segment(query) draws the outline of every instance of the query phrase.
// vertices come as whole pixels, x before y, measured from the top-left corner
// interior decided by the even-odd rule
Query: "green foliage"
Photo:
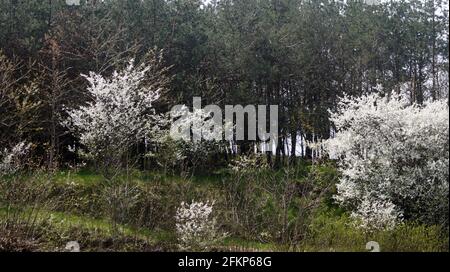
[[[254,167],[255,160],[249,159],[241,159],[232,169],[231,173],[224,178],[223,190],[225,194],[227,228],[234,234],[249,239],[258,239],[259,241],[280,243],[294,248],[305,236],[311,217],[318,208],[331,200],[331,193],[334,189],[337,174],[336,169],[328,165],[312,165],[302,162],[293,167],[275,171],[262,167]]]
[[[354,223],[346,213],[336,208],[329,199],[338,174],[332,164],[316,165],[300,164],[295,168],[277,171],[253,169],[247,172],[222,174],[223,183],[218,183],[217,177],[198,177],[192,180],[174,176],[151,175],[135,172],[130,175],[119,176],[115,182],[106,182],[99,176],[87,171],[59,173],[54,175],[40,173],[4,178],[0,181],[0,231],[3,235],[0,241],[0,248],[11,251],[16,250],[34,251],[39,250],[63,250],[66,242],[76,240],[81,244],[83,251],[134,251],[177,250],[177,241],[175,233],[175,213],[181,202],[215,200],[214,210],[220,230],[229,233],[228,238],[210,250],[243,251],[248,250],[283,251],[365,251],[366,242],[375,241],[380,244],[382,251],[448,251],[448,235],[437,226],[428,226],[406,222],[392,230],[369,232],[356,228]]]
[[[354,251],[359,252],[366,251],[366,244],[370,241],[374,241],[379,244],[382,252],[435,252],[448,251],[448,235],[438,226],[426,226],[408,222],[399,225],[392,230],[380,230],[372,232],[366,232],[362,229],[358,229],[348,215],[337,216],[328,211],[316,214],[310,225],[308,236],[302,243],[300,249],[307,251]]]
[[[412,101],[422,103],[428,95],[431,99],[448,98],[448,16],[440,0],[389,1],[380,5],[366,5],[363,1],[293,0],[219,0],[202,7],[201,0],[127,0],[85,1],[78,7],[67,7],[64,1],[0,1],[0,145],[0,149],[24,141],[33,142],[33,166],[47,165],[54,173],[33,173],[1,178],[0,184],[0,236],[0,249],[39,250],[60,248],[66,238],[78,239],[90,250],[171,250],[176,242],[174,231],[174,214],[181,202],[215,200],[222,228],[233,236],[223,244],[272,250],[364,251],[367,240],[376,240],[387,251],[448,251],[448,237],[437,227],[406,223],[389,232],[365,233],[353,227],[345,211],[335,206],[332,198],[339,173],[331,162],[318,163],[296,158],[296,144],[286,153],[286,143],[300,138],[309,141],[329,138],[331,127],[328,110],[335,108],[337,99],[345,93],[355,96],[373,92],[407,91]],[[279,128],[280,142],[274,158],[268,154],[248,159],[229,151],[227,146],[209,154],[181,154],[179,143],[172,142],[151,146],[153,157],[145,157],[149,147],[141,138],[127,159],[140,163],[144,171],[127,169],[107,182],[97,173],[85,170],[58,172],[59,166],[79,163],[78,159],[67,146],[79,146],[78,140],[61,125],[58,118],[65,118],[65,108],[75,108],[90,101],[82,75],[93,71],[107,77],[131,58],[140,63],[154,47],[164,50],[162,65],[170,68],[170,87],[156,107],[157,112],[165,113],[175,104],[191,104],[193,95],[203,96],[206,104],[279,105]],[[157,232],[155,239],[162,244],[155,247],[140,237],[132,249],[130,236],[137,236],[143,232]],[[250,154],[253,147],[250,142],[234,142],[242,154]],[[30,243],[33,232],[44,241],[50,241],[48,245]],[[53,222],[32,207],[51,212],[57,220]],[[300,152],[306,159],[312,156],[311,149],[307,147]],[[238,162],[242,167],[232,170],[221,167]]]
[[[137,1],[133,0],[84,2],[80,7],[67,7],[64,1],[0,1],[0,47],[10,59],[14,56],[24,62],[38,62],[39,68],[18,68],[15,79],[27,75],[39,85],[43,108],[32,116],[42,121],[32,126],[33,130],[19,136],[19,140],[30,137],[42,148],[37,153],[51,162],[55,157],[64,162],[71,156],[62,144],[75,142],[61,126],[46,126],[62,113],[62,107],[77,107],[89,100],[85,90],[86,84],[79,75],[92,71],[107,76],[132,57],[141,60],[148,51],[156,47],[164,50],[164,63],[170,70],[172,80],[169,91],[159,109],[164,112],[173,105],[181,103],[190,104],[194,95],[200,95],[207,99],[206,103],[213,103],[222,106],[226,104],[278,104],[280,111],[280,135],[283,140],[300,136],[309,141],[312,137],[329,138],[331,125],[327,111],[336,107],[336,99],[346,93],[352,95],[374,92],[385,93],[407,89],[413,101],[421,103],[429,96],[433,99],[447,98],[448,64],[448,16],[442,0],[409,1],[391,1],[378,5],[368,5],[361,1],[306,1],[294,0],[272,1],[268,0],[256,1],[219,0],[202,7],[202,1],[182,0],[173,1],[153,0]],[[17,141],[14,128],[3,132],[2,141]],[[280,159],[286,141],[282,141],[276,155]],[[170,155],[162,159],[163,167],[170,166]],[[248,142],[238,142],[244,152],[249,150]],[[208,157],[208,163],[216,162],[217,156]],[[302,153],[311,157],[311,151],[307,148]],[[299,150],[290,150],[290,156]]]

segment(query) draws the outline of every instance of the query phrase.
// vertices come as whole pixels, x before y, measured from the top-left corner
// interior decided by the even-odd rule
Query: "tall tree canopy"
[[[64,150],[59,149],[72,141],[71,135],[64,127],[57,125],[55,119],[65,114],[64,108],[83,104],[89,99],[85,81],[80,75],[93,71],[108,77],[114,70],[122,68],[131,57],[139,60],[156,47],[164,52],[164,63],[171,73],[170,91],[164,97],[163,111],[173,104],[192,103],[192,96],[202,96],[205,102],[221,105],[230,104],[278,104],[280,110],[279,143],[276,158],[300,155],[311,156],[311,150],[297,142],[329,138],[333,131],[328,111],[336,108],[338,98],[344,94],[358,95],[376,92],[388,95],[392,90],[409,94],[411,102],[423,103],[427,99],[448,98],[448,2],[443,0],[414,0],[386,1],[374,6],[359,0],[337,1],[327,0],[216,0],[205,2],[198,0],[125,0],[81,1],[81,6],[67,6],[64,0],[26,1],[0,0],[0,48],[2,52],[0,69],[17,66],[13,71],[2,71],[0,85],[10,91],[0,90],[0,121],[10,119],[15,114],[23,114],[30,129],[21,131],[20,138],[42,143],[50,149],[41,151],[49,160],[64,159]],[[17,138],[17,126],[9,122],[0,122],[1,145],[7,145]],[[26,115],[13,101],[33,102],[33,114]],[[249,143],[239,141],[242,153],[251,150]],[[27,87],[27,91],[20,91],[18,85]]]

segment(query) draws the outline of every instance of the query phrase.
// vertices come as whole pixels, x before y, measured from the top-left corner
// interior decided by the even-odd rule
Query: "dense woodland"
[[[448,251],[449,201],[449,114],[449,27],[448,0],[400,0],[396,1],[326,0],[81,0],[79,5],[67,5],[66,0],[0,0],[0,251],[78,251],[122,251],[365,251],[367,241],[378,241],[383,251]],[[272,152],[254,151],[259,142],[247,140],[184,142],[167,137],[171,119],[167,116],[174,104],[192,106],[194,97],[202,97],[202,105],[279,105],[277,148]],[[205,120],[205,115],[189,117]]]
[[[110,74],[133,57],[140,60],[153,48],[163,49],[163,62],[169,69],[171,80],[159,109],[166,112],[173,105],[182,103],[191,104],[193,96],[202,96],[204,104],[231,105],[265,105],[276,104],[280,106],[278,157],[299,154],[311,157],[309,150],[298,150],[297,140],[328,139],[332,130],[328,110],[336,108],[337,98],[345,94],[356,95],[377,92],[389,94],[392,90],[408,93],[412,102],[422,103],[426,99],[448,98],[448,15],[444,1],[390,1],[377,5],[368,5],[360,1],[304,1],[300,0],[248,1],[212,1],[208,4],[193,0],[165,1],[161,0],[137,1],[82,1],[82,6],[67,6],[65,1],[12,1],[1,0],[0,5],[0,47],[2,51],[1,81],[0,142],[3,147],[24,139],[39,145],[36,155],[42,159],[42,164],[56,165],[68,160],[66,147],[75,141],[59,121],[65,118],[65,108],[76,107],[89,99],[86,94],[87,81],[79,75],[92,71],[104,75]],[[251,149],[248,143],[239,142],[240,152],[245,153]],[[285,148],[288,139],[294,139],[291,148]]]

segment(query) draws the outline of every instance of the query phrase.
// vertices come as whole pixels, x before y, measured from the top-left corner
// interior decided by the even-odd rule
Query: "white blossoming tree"
[[[196,109],[191,113],[186,107],[182,107],[179,112],[172,112],[172,118],[178,115],[181,116],[172,126],[170,132],[170,137],[178,141],[180,147],[185,158],[188,158],[188,162],[193,171],[198,167],[205,164],[210,158],[210,156],[224,150],[224,145],[225,143],[222,139],[225,128],[221,124],[217,124],[215,120],[211,117],[210,112],[203,109]]]
[[[83,155],[94,160],[101,165],[103,170],[107,171],[112,166],[116,164],[132,145],[137,143],[146,137],[151,137],[153,132],[158,129],[163,117],[155,112],[154,104],[159,98],[168,80],[165,74],[166,69],[160,68],[161,56],[152,59],[149,65],[135,65],[132,59],[126,68],[118,72],[114,72],[112,76],[107,78],[93,72],[88,75],[83,75],[89,82],[88,92],[92,100],[85,105],[68,111],[70,118],[68,125],[79,137],[80,142],[86,149]]]
[[[337,186],[338,192],[335,198],[338,202],[353,209],[353,216],[359,219],[365,228],[383,228],[390,227],[403,218],[417,220],[427,223],[448,226],[449,172],[449,112],[447,104],[443,101],[430,102],[423,105],[411,105],[407,99],[393,94],[389,99],[374,95],[368,95],[355,99],[346,98],[340,101],[337,111],[331,116],[336,128],[336,136],[325,144],[331,158],[338,159],[342,174],[340,181]]]
[[[203,109],[195,109],[191,112],[186,105],[180,105],[172,109],[168,118],[169,129],[161,130],[156,142],[159,148],[154,152],[149,152],[147,156],[155,158],[158,163],[166,171],[170,168],[176,168],[182,172],[191,172],[192,175],[198,168],[204,166],[211,160],[211,156],[220,152],[225,152],[226,143],[222,138],[224,131],[230,124],[226,123],[224,128],[221,123],[219,124],[211,117],[211,113]]]

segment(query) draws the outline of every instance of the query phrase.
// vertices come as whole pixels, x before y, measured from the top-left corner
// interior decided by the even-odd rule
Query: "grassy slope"
[[[129,242],[144,242],[148,244],[150,250],[177,250],[172,246],[177,243],[174,233],[163,230],[155,230],[151,231],[146,228],[138,228],[126,225],[113,223],[109,218],[96,218],[64,211],[42,210],[37,211],[30,208],[22,207],[17,213],[23,222],[29,220],[30,214],[37,223],[42,225],[49,230],[50,235],[46,235],[42,237],[40,246],[42,250],[60,250],[64,248],[64,243],[83,238],[78,236],[90,236],[89,239],[106,240],[113,240],[118,237],[125,237],[129,238]],[[60,171],[53,176],[53,181],[61,185],[68,184],[86,187],[93,187],[98,185],[102,182],[103,178],[99,175],[86,170],[75,173],[68,171]],[[217,246],[216,250],[230,251],[277,251],[282,249],[276,245],[268,243],[266,244],[229,237],[224,240],[222,244]],[[196,186],[204,187],[214,189],[221,181],[220,177],[214,176],[196,176],[191,179]],[[145,176],[136,173],[130,178],[134,181],[145,183],[157,179],[161,179],[162,175],[155,173]],[[0,220],[8,217],[7,214],[15,213],[10,209],[0,207]],[[170,177],[164,176],[165,182],[183,182],[184,178],[177,176]],[[107,250],[101,245],[91,245],[84,249],[88,251]],[[115,248],[115,250],[124,251],[130,250],[133,251],[142,249],[133,247],[127,249],[126,247]],[[54,237],[50,237],[52,233]],[[166,247],[167,244],[171,245]]]
[[[173,232],[165,230],[150,230],[146,228],[140,228],[119,224],[113,224],[108,218],[87,216],[81,213],[75,213],[66,211],[42,210],[37,213],[38,220],[45,230],[40,238],[40,250],[61,250],[67,241],[77,240],[85,246],[82,250],[91,251],[102,251],[106,250],[123,251],[133,251],[176,250],[176,238]],[[316,220],[315,223],[320,230],[314,240],[296,249],[300,251],[364,251],[365,241],[376,239],[389,246],[386,250],[399,251],[434,251],[439,250],[441,242],[435,240],[436,230],[432,228],[428,229],[421,226],[412,228],[407,226],[392,233],[384,233],[368,236],[361,233],[349,231],[347,222],[336,216],[328,214]],[[255,241],[249,241],[234,237],[229,237],[215,249],[226,251],[284,251],[289,249],[283,246],[270,243],[262,243]],[[69,184],[85,187],[94,187],[100,185],[102,181],[102,177],[87,171],[81,171],[77,173],[67,171],[57,173],[51,180],[62,186]],[[222,179],[218,176],[197,176],[192,178],[193,184],[201,189],[214,190],[220,183]],[[135,173],[130,178],[140,183],[163,179],[167,182],[179,183],[185,181],[182,177],[168,177],[154,173],[144,176],[140,173]],[[7,210],[3,207],[0,211],[0,218],[6,218]],[[25,221],[29,208],[24,208],[21,215]],[[406,239],[401,235],[407,232]]]

